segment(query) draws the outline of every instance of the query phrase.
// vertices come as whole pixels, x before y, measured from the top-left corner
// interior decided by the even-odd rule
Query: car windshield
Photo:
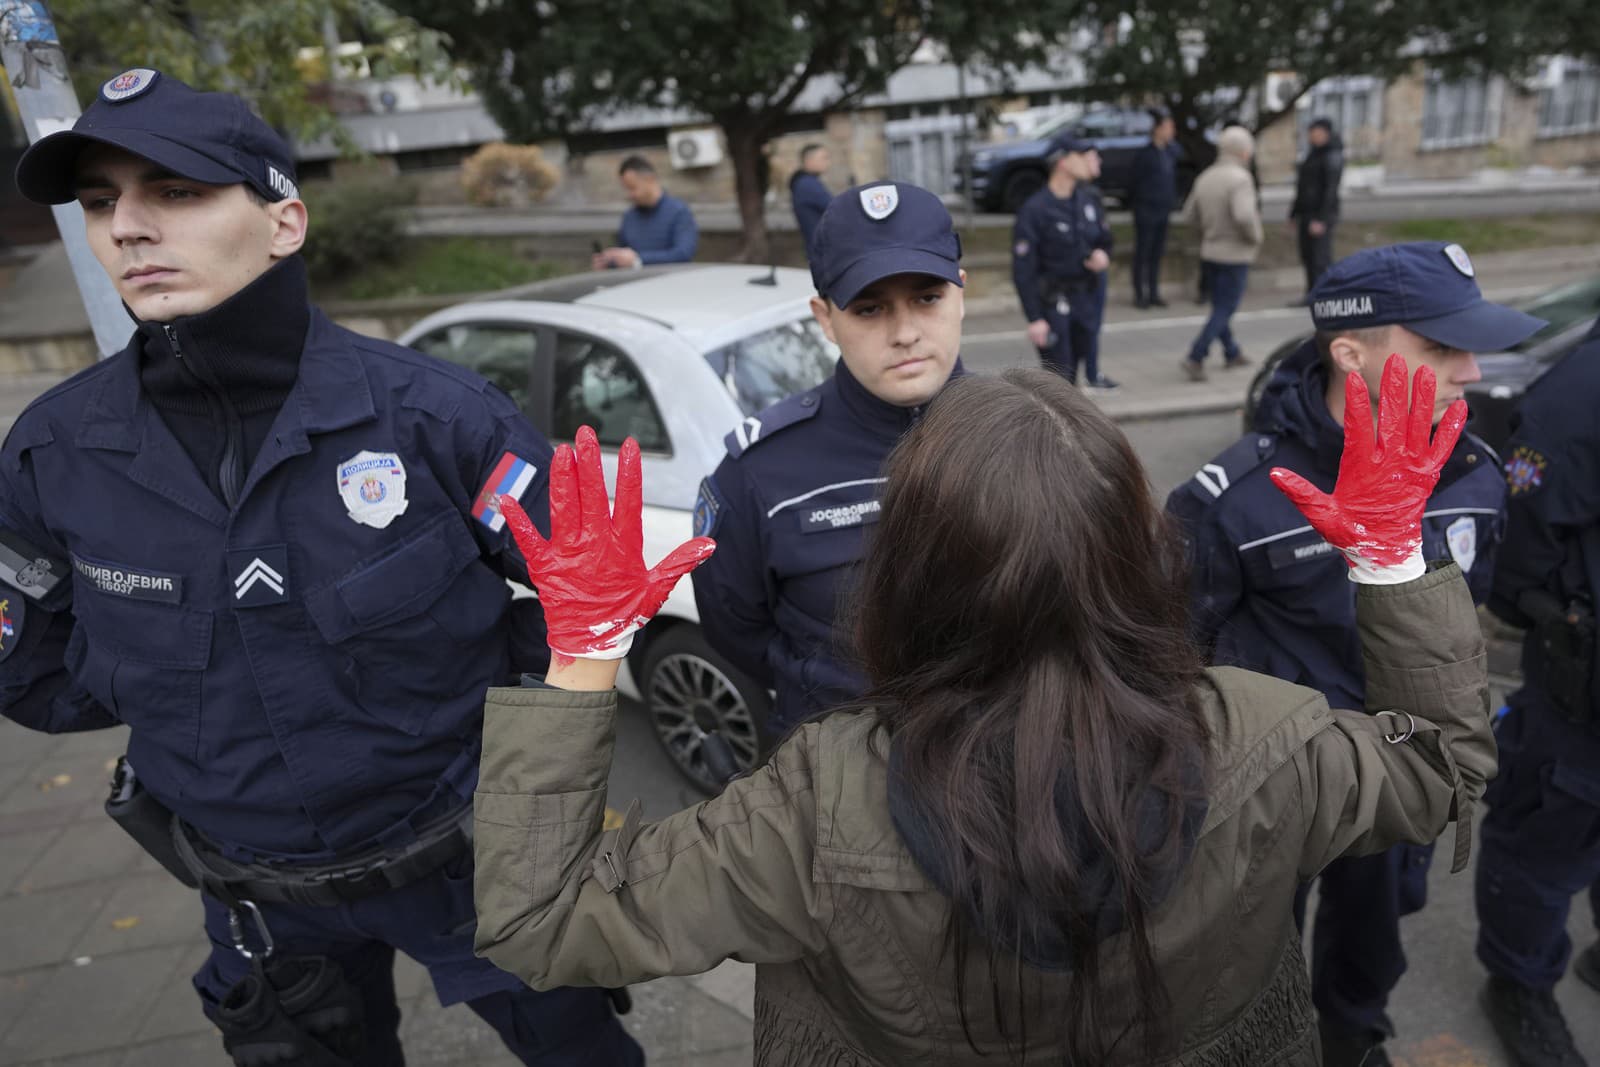
[[[833,372],[838,350],[826,338],[815,320],[807,318],[795,320],[751,335],[707,354],[706,359],[746,415],[755,415],[778,401],[819,385]]]
[[[1514,351],[1528,351],[1576,326],[1592,321],[1600,314],[1600,275],[1596,275],[1543,293],[1518,305],[1524,312],[1547,321],[1547,325],[1520,344],[1514,347]]]

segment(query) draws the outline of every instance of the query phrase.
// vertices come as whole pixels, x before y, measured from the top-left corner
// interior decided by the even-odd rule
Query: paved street
[[[167,877],[106,819],[101,809],[109,762],[123,750],[122,730],[49,738],[0,721],[0,1066],[57,1064],[87,1067],[227,1064],[215,1034],[200,1014],[186,979],[204,954],[197,898]],[[1215,371],[1209,387],[1191,386],[1180,378],[1177,363],[1199,322],[1198,308],[1177,301],[1169,311],[1144,318],[1118,302],[1103,342],[1103,368],[1126,387],[1105,405],[1120,416],[1162,496],[1234,438],[1247,377]],[[1470,875],[1450,876],[1444,863],[1434,868],[1429,909],[1406,924],[1412,967],[1392,1008],[1402,1036],[1393,1046],[1396,1062],[1416,1067],[1505,1067],[1475,1001],[1482,978],[1471,949],[1475,932]],[[705,979],[666,979],[637,989],[638,1008],[628,1021],[657,1064],[722,1066],[749,1062],[750,969],[730,964]],[[409,1060],[413,1065],[499,1065],[512,1063],[490,1032],[463,1008],[440,1010],[421,969],[403,959],[398,972]],[[616,808],[636,794],[655,817],[697,800],[668,767],[639,708],[623,715],[612,785]],[[989,312],[969,316],[964,358],[973,371],[1032,363],[1033,357],[1014,315]],[[1260,294],[1236,320],[1241,343],[1258,358],[1307,326],[1306,312],[1281,306],[1282,294]],[[1586,1054],[1600,1064],[1600,996],[1570,978],[1558,990]],[[1557,279],[1537,271],[1481,279],[1497,295],[1542,287]],[[0,423],[48,380],[0,382]],[[1570,924],[1579,945],[1596,935],[1582,906]]]

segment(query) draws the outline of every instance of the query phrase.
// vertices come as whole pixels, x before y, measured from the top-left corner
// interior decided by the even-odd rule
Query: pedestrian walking
[[[1101,160],[1093,142],[1063,133],[1055,138],[1047,155],[1048,181],[1019,208],[1013,229],[1013,279],[1028,324],[1027,333],[1043,364],[1076,385],[1080,363],[1085,371],[1084,387],[1103,392],[1116,391],[1118,383],[1101,374],[1098,365],[1099,337],[1103,319],[1113,238],[1100,193],[1091,183],[1100,175]]]
[[[1255,187],[1248,167],[1254,155],[1254,138],[1242,126],[1224,128],[1218,139],[1218,159],[1198,177],[1185,207],[1184,221],[1191,231],[1199,233],[1201,268],[1208,283],[1211,312],[1182,364],[1185,375],[1194,382],[1207,380],[1203,361],[1214,342],[1222,342],[1225,368],[1231,369],[1250,364],[1231,332],[1231,318],[1239,307],[1247,287],[1250,267],[1260,250],[1264,237]]]
[[[760,767],[713,799],[656,823],[641,823],[634,804],[618,830],[601,833],[617,707],[615,637],[647,619],[679,574],[713,546],[691,541],[649,571],[641,558],[638,450],[623,449],[612,513],[593,435],[553,461],[551,541],[523,536],[532,581],[547,597],[554,665],[546,678],[489,694],[477,818],[479,951],[537,987],[566,982],[610,984],[705,971],[732,957],[757,964],[754,1063],[760,1066],[885,1063],[1281,1064],[1308,1067],[1320,1061],[1291,901],[1297,884],[1343,853],[1432,839],[1455,817],[1459,862],[1470,846],[1472,805],[1494,767],[1481,632],[1458,565],[1426,572],[1420,552],[1424,502],[1467,414],[1458,400],[1430,439],[1432,374],[1419,367],[1408,415],[1406,367],[1395,357],[1384,382],[1377,441],[1365,389],[1349,389],[1349,451],[1331,496],[1282,471],[1280,483],[1350,564],[1372,714],[1332,710],[1322,696],[1263,674],[1202,670],[1187,633],[1179,554],[1129,442],[1095,405],[1053,372],[1032,368],[953,381],[896,450],[852,605],[868,689],[853,707],[803,725]]]
[[[790,180],[791,203],[809,262],[814,256],[813,246],[816,227],[832,198],[822,178],[831,166],[831,153],[824,144],[810,143],[800,149],[799,168]]]
[[[619,169],[619,181],[627,198],[633,205],[624,214],[618,233],[616,245],[596,252],[592,258],[592,269],[636,268],[647,265],[688,262],[694,258],[698,243],[698,231],[693,212],[685,202],[666,192],[653,165],[642,156],[632,155],[623,160]]]
[[[1135,249],[1132,269],[1135,308],[1167,307],[1160,294],[1160,272],[1171,214],[1178,207],[1177,178],[1178,148],[1174,141],[1176,125],[1169,113],[1159,110],[1152,113],[1153,123],[1150,142],[1141,149],[1134,158],[1130,179],[1129,198],[1135,226]]]
[[[834,375],[826,383],[782,401],[739,425],[726,437],[727,455],[701,486],[695,512],[695,533],[716,538],[722,549],[693,578],[704,634],[714,648],[776,698],[765,732],[773,739],[814,713],[858,696],[864,684],[837,616],[862,557],[868,531],[878,522],[886,457],[952,375],[959,373],[964,274],[959,265],[960,245],[948,210],[934,193],[905,182],[882,182],[852,188],[834,198],[817,225],[811,271],[817,294],[810,303],[817,322],[841,352]]]
[[[1282,364],[1263,393],[1254,431],[1205,464],[1166,503],[1189,537],[1195,635],[1210,662],[1261,671],[1319,691],[1335,706],[1356,707],[1372,696],[1345,564],[1333,546],[1283,499],[1268,475],[1270,465],[1287,469],[1326,489],[1335,484],[1352,429],[1338,418],[1346,410],[1348,381],[1376,396],[1382,384],[1379,369],[1391,352],[1433,370],[1438,383],[1434,420],[1481,374],[1472,352],[1512,347],[1543,325],[1539,320],[1481,298],[1468,256],[1459,246],[1417,242],[1366,250],[1337,263],[1316,288],[1311,310],[1316,334]],[[1312,998],[1318,1010],[1323,1058],[1327,1067],[1381,1067],[1389,1062],[1381,1043],[1395,1032],[1385,1008],[1406,967],[1399,920],[1424,904],[1432,844],[1419,841],[1367,856],[1337,859],[1322,872],[1312,940]],[[1475,601],[1487,597],[1502,526],[1503,484],[1492,449],[1465,433],[1445,462],[1422,517],[1422,555],[1429,560],[1452,560],[1464,572]]]
[[[471,798],[478,771],[483,691],[547,662],[542,616],[531,600],[512,603],[506,582],[523,571],[499,509],[517,499],[544,525],[550,446],[502,393],[468,371],[341,328],[308,302],[302,247],[308,223],[288,145],[236,95],[197,92],[165,72],[135,68],[107,82],[71,129],[42,138],[21,157],[16,185],[36,203],[81,205],[90,247],[134,318],[128,347],[36,399],[17,420],[0,451],[0,609],[0,712],[28,728],[58,733],[124,724],[131,729],[109,810],[167,869],[201,890],[210,952],[193,983],[234,1062],[385,1066],[403,1063],[392,963],[397,949],[426,966],[442,1004],[465,1003],[493,1027],[522,1063],[547,1067],[644,1062],[601,989],[534,991],[473,953]]]
[[[1305,273],[1307,301],[1311,291],[1332,263],[1334,230],[1340,216],[1340,186],[1343,170],[1343,147],[1330,119],[1320,117],[1313,120],[1308,129],[1309,150],[1297,168],[1295,193],[1289,217],[1297,232],[1299,256]]]
[[[1586,891],[1596,928],[1600,931],[1600,679],[1597,675],[1597,592],[1600,588],[1600,433],[1594,416],[1600,393],[1600,331],[1598,324],[1587,340],[1536,382],[1522,402],[1504,468],[1509,495],[1505,544],[1496,565],[1489,605],[1494,614],[1523,629],[1522,680],[1496,730],[1502,752],[1500,772],[1487,793],[1477,872],[1478,956],[1491,974],[1485,992],[1487,1014],[1516,1067],[1580,1067],[1583,1063],[1553,992],[1574,953],[1567,922],[1573,897]],[[1600,994],[1600,945],[1598,940],[1579,953],[1572,971]]]

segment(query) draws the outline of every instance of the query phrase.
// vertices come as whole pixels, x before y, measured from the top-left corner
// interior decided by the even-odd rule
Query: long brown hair
[[[1154,1051],[1165,1039],[1157,1020],[1166,1000],[1147,930],[1149,914],[1166,894],[1192,843],[1207,769],[1208,731],[1198,704],[1201,663],[1188,637],[1186,579],[1181,547],[1151,497],[1142,466],[1117,427],[1060,376],[1039,369],[955,380],[888,461],[886,494],[857,589],[856,645],[871,686],[863,701],[877,708],[891,736],[893,780],[937,840],[938,883],[953,897],[950,929],[964,1026],[968,944],[989,944],[990,995],[1000,1004],[995,945],[1017,966],[1014,948],[1043,940],[1062,950],[1070,984],[1066,1004],[1049,1006],[1050,1022],[1063,1026],[1069,1063],[1095,1064],[1121,1039],[1101,1032],[1101,942],[1117,930],[1127,932],[1145,1050]],[[1019,1000],[1014,1006],[1026,1050],[1028,1013]],[[1116,915],[1115,931],[1104,927],[1107,897]],[[1008,1046],[1010,1009],[997,1013]]]

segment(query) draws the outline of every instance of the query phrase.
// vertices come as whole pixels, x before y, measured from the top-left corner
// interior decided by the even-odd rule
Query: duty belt
[[[230,906],[239,901],[325,907],[378,895],[414,883],[472,849],[472,809],[470,804],[423,828],[411,843],[393,848],[373,847],[321,865],[289,865],[235,862],[223,855],[196,830],[174,817],[173,839],[180,859],[200,882],[200,887]]]

